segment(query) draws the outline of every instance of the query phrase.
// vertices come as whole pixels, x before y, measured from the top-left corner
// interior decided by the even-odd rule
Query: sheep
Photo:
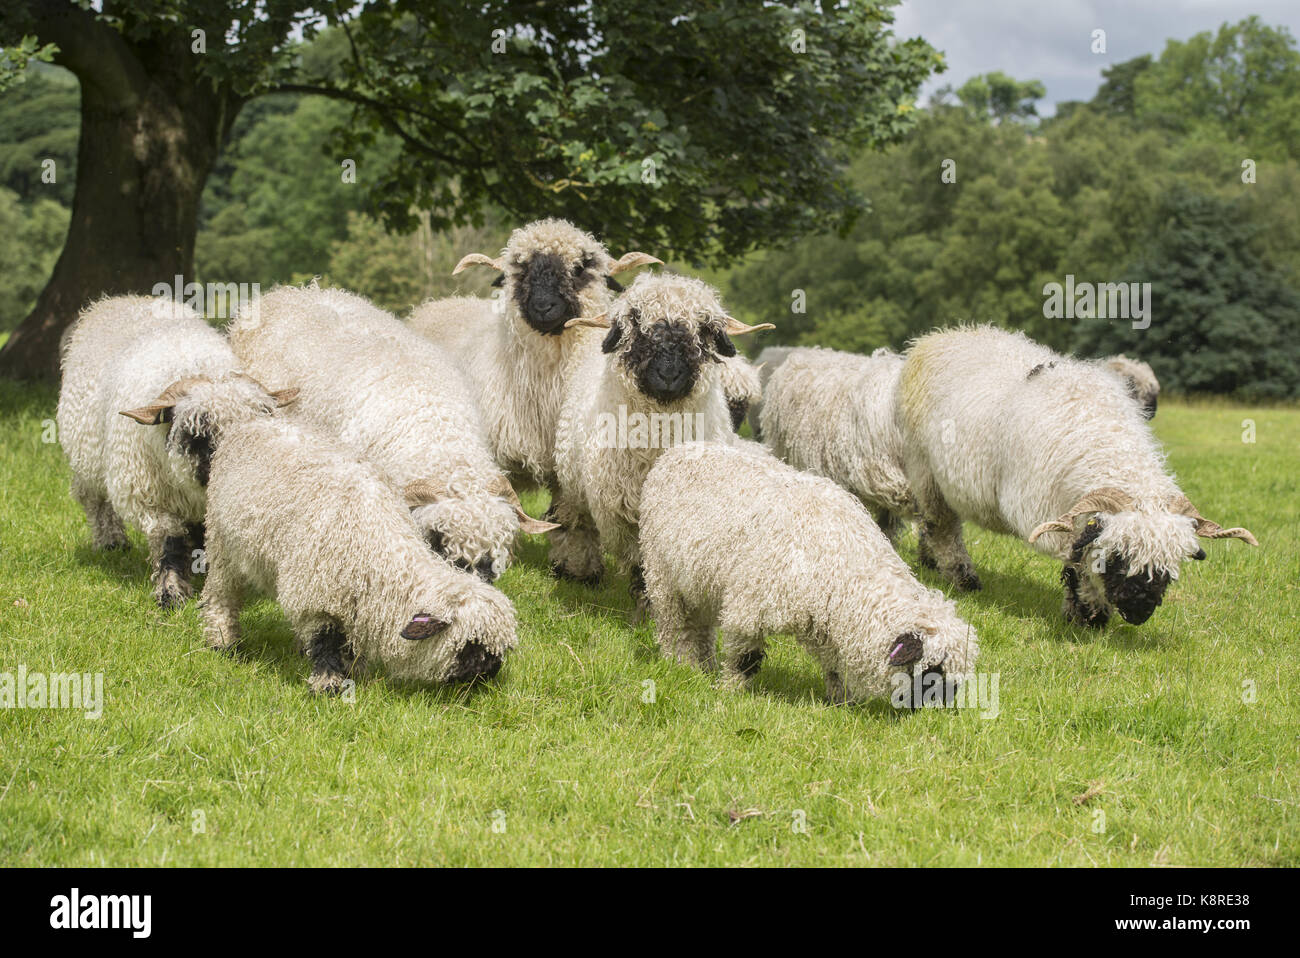
[[[1245,528],[1224,529],[1200,515],[1164,468],[1162,452],[1120,379],[1096,363],[1064,357],[1020,334],[985,326],[965,326],[924,335],[911,345],[902,368],[895,411],[903,442],[905,468],[921,517],[921,557],[962,589],[977,589],[981,585],[961,539],[961,521],[968,520],[993,531],[1020,536],[1039,551],[1063,560],[1064,614],[1070,622],[1100,628],[1116,609],[1126,622],[1139,625],[1152,615],[1185,558],[1205,559],[1197,538],[1237,538],[1257,546],[1256,538]]]
[[[275,596],[312,662],[310,686],[317,693],[339,693],[350,670],[349,658],[380,663],[393,678],[427,684],[465,682],[494,676],[517,641],[513,607],[500,591],[430,552],[408,515],[406,505],[379,470],[351,449],[292,421],[245,421],[229,429],[213,458],[207,510],[207,579],[199,601],[206,644],[214,650],[232,652],[240,640],[239,615],[246,592],[255,590]]]
[[[763,388],[759,370],[744,357],[740,355],[722,358],[717,371],[719,380],[732,422],[734,430],[738,432],[751,406],[761,400]]]
[[[661,455],[643,484],[640,515],[640,542],[646,587],[656,623],[656,639],[665,656],[708,670],[715,669],[715,628],[722,628],[722,685],[734,688],[746,686],[761,667],[768,634],[791,633],[823,669],[827,696],[834,702],[857,701],[898,691],[900,677],[910,672],[917,681],[939,671],[951,683],[973,671],[979,638],[942,593],[921,586],[857,500],[830,480],[794,470],[751,441],[737,440],[732,443],[701,442],[682,445]]]
[[[765,443],[775,455],[796,468],[829,478],[861,499],[891,542],[896,540],[902,521],[915,513],[903,462],[902,441],[894,422],[894,398],[904,357],[882,347],[868,357],[817,347],[791,350],[766,383],[760,430]]]
[[[1122,377],[1131,396],[1141,407],[1145,418],[1149,420],[1154,417],[1157,408],[1160,385],[1150,365],[1140,360],[1131,359],[1122,353],[1099,361],[1105,366]]]
[[[432,548],[454,563],[492,581],[507,569],[518,530],[538,534],[556,527],[526,515],[506,478],[495,465],[469,386],[443,351],[406,328],[400,321],[355,293],[312,286],[279,287],[264,295],[236,318],[229,331],[231,347],[256,377],[288,383],[302,390],[296,414],[312,427],[357,449],[405,493],[414,521]]]
[[[758,441],[762,440],[761,426],[762,396],[771,377],[794,349],[799,348],[792,346],[772,346],[762,349],[755,362],[759,378],[759,399],[750,403],[747,415],[753,437]]]
[[[558,575],[594,583],[603,572],[602,548],[612,553],[621,570],[632,575],[632,592],[643,610],[636,531],[641,482],[663,449],[684,441],[734,438],[734,431],[715,369],[718,361],[736,354],[730,336],[772,326],[749,327],[727,315],[714,289],[696,279],[672,275],[642,275],[601,316],[571,320],[569,324],[608,330],[598,349],[591,349],[572,373],[555,434],[558,490],[551,516],[564,527],[552,537],[551,562]]]
[[[408,321],[410,328],[448,350],[471,381],[498,464],[517,483],[554,487],[554,443],[567,369],[574,364],[583,336],[564,333],[569,319],[602,313],[621,286],[611,277],[630,268],[662,262],[649,254],[631,251],[615,261],[597,239],[566,221],[547,218],[514,230],[499,257],[469,254],[458,263],[453,274],[478,264],[501,271],[499,300],[457,297],[428,302],[415,309]]]
[[[294,390],[269,391],[243,372],[225,340],[193,308],[161,297],[121,296],[99,300],[85,309],[63,341],[62,382],[56,415],[57,433],[72,470],[71,493],[86,512],[96,550],[127,548],[124,521],[141,530],[147,540],[155,602],[165,610],[180,606],[190,597],[191,550],[203,545],[202,523],[211,457],[229,426],[244,419],[264,417],[294,398]]]

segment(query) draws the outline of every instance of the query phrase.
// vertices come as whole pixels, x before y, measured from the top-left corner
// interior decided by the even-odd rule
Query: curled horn
[[[446,485],[427,478],[414,480],[403,488],[403,496],[408,507],[412,508],[433,503],[447,496],[449,491]]]
[[[663,261],[651,255],[641,252],[627,252],[613,263],[608,272],[612,275],[641,266],[655,264],[663,265]]]
[[[171,421],[174,405],[197,384],[212,381],[207,376],[192,376],[180,379],[167,386],[154,401],[142,407],[120,411],[120,414],[145,425],[155,425]]]
[[[511,504],[519,521],[521,531],[530,534],[539,534],[556,530],[562,527],[558,524],[533,518],[525,512],[513,487],[506,476],[500,474],[489,486],[489,490],[492,494],[500,496],[505,499]]]
[[[1213,539],[1230,538],[1237,538],[1253,546],[1259,546],[1256,537],[1248,530],[1242,527],[1226,528],[1202,516],[1185,495],[1180,493],[1171,497],[1169,501],[1170,507],[1174,512],[1194,519],[1196,523],[1196,534],[1201,537]]]
[[[243,379],[266,391],[273,399],[278,407],[282,407],[298,399],[300,391],[299,387],[289,387],[278,390],[270,390],[253,377],[241,372],[232,373],[234,378]]]
[[[500,271],[505,268],[501,257],[494,259],[480,253],[472,253],[463,257],[452,272],[452,275],[456,275],[472,265],[484,265]]]
[[[771,323],[762,323],[754,326],[750,326],[740,321],[729,315],[723,317],[726,324],[725,332],[729,335],[739,335],[769,329],[777,328]]]
[[[1090,492],[1083,497],[1066,513],[1056,519],[1045,522],[1036,527],[1029,535],[1028,540],[1032,544],[1043,534],[1050,531],[1059,531],[1072,532],[1074,519],[1078,515],[1091,512],[1120,512],[1132,503],[1132,496],[1118,489],[1111,487],[1102,487]]]
[[[580,317],[569,320],[565,323],[565,328],[584,327],[606,329],[610,328],[611,323],[606,312],[593,317]]]

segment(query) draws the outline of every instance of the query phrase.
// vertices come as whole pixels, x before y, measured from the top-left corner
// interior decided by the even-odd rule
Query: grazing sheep
[[[502,271],[500,299],[457,297],[432,301],[417,308],[409,319],[410,328],[448,350],[471,381],[498,464],[516,481],[549,486],[554,484],[554,446],[556,425],[564,393],[564,377],[586,337],[565,331],[568,320],[603,313],[619,285],[611,276],[632,268],[662,261],[641,252],[630,252],[615,261],[597,239],[564,220],[546,218],[515,230],[498,258],[470,253],[457,264],[454,274],[476,264]]]
[[[203,544],[202,522],[211,456],[230,424],[267,415],[294,397],[293,390],[270,392],[244,374],[225,340],[192,308],[166,299],[138,295],[102,299],[85,309],[63,341],[63,377],[56,418],[59,437],[73,474],[72,494],[86,511],[96,549],[124,548],[127,544],[124,521],[142,530],[148,543],[155,600],[164,609],[182,604],[190,597],[191,550]]]
[[[641,481],[664,449],[685,441],[735,438],[731,420],[716,374],[717,362],[736,353],[730,336],[768,327],[750,327],[728,316],[713,289],[695,278],[642,274],[602,316],[574,320],[570,323],[609,330],[598,350],[592,349],[573,372],[557,427],[556,456],[559,490],[551,514],[564,528],[552,537],[551,560],[557,574],[586,581],[598,580],[603,568],[601,547],[613,554],[622,569],[632,573],[632,591],[640,601],[641,589],[636,531]]]
[[[982,325],[952,329],[921,337],[909,349],[901,375],[895,416],[902,435],[906,471],[920,512],[922,558],[963,589],[979,588],[979,581],[960,537],[963,518],[993,531],[1018,535],[1045,553],[1064,561],[1065,614],[1072,622],[1100,627],[1116,608],[1125,621],[1139,625],[1152,615],[1185,558],[1205,558],[1196,538],[1236,538],[1258,544],[1245,528],[1224,529],[1199,515],[1164,468],[1162,453],[1122,381],[1097,363],[1066,358],[1018,334]]]
[[[751,403],[748,412],[748,418],[754,440],[762,441],[761,424],[762,398],[771,377],[788,356],[798,347],[788,346],[771,346],[763,349],[759,354],[755,362],[759,377],[759,399]]]
[[[765,389],[761,424],[764,441],[777,457],[800,469],[831,479],[861,499],[892,543],[896,538],[902,520],[915,512],[902,460],[902,441],[894,422],[894,400],[904,357],[882,348],[868,357],[819,347],[793,349],[773,373]]]
[[[492,581],[507,569],[518,530],[539,534],[556,527],[527,516],[493,459],[470,388],[444,352],[362,297],[343,290],[281,286],[262,296],[230,326],[230,343],[250,372],[262,379],[291,384],[302,391],[295,413],[312,427],[358,450],[405,493],[415,523],[432,548],[461,567]]]
[[[728,357],[723,357],[718,368],[718,377],[729,412],[734,430],[738,432],[751,406],[761,400],[763,388],[759,370],[744,357],[739,355]]]
[[[722,629],[724,684],[743,687],[761,667],[767,635],[791,632],[824,669],[827,694],[834,701],[855,701],[889,693],[903,671],[919,676],[938,671],[952,678],[972,672],[979,646],[975,631],[957,616],[954,604],[941,593],[921,586],[857,500],[831,481],[794,470],[752,443],[738,440],[731,444],[704,442],[680,446],[660,456],[643,485],[639,534],[646,586],[656,622],[656,639],[665,655],[702,668],[714,668],[716,627]]]
[[[1123,377],[1130,394],[1142,408],[1146,419],[1150,420],[1156,413],[1160,388],[1159,382],[1149,364],[1120,354],[1100,361],[1108,368]]]
[[[207,530],[208,573],[200,604],[207,645],[218,650],[232,650],[239,640],[239,613],[248,588],[275,596],[312,661],[311,688],[317,692],[339,692],[349,670],[349,657],[379,662],[394,678],[429,683],[459,682],[494,676],[517,637],[512,606],[503,593],[430,552],[409,518],[405,504],[378,470],[347,447],[285,421],[248,421],[231,428],[215,453],[208,493]]]

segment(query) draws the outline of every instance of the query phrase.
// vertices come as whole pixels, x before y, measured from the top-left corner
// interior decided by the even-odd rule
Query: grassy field
[[[728,695],[702,676],[658,658],[649,627],[629,628],[626,583],[610,576],[599,590],[557,582],[546,575],[545,542],[531,540],[501,584],[518,606],[522,643],[496,683],[476,692],[413,692],[363,680],[353,702],[312,698],[278,606],[264,600],[245,612],[245,652],[233,661],[203,649],[194,604],[169,615],[152,606],[140,539],[127,554],[95,555],[81,511],[67,494],[68,471],[58,445],[42,442],[55,395],[0,386],[0,672],[103,672],[105,705],[98,721],[72,710],[0,709],[0,865],[505,864],[1300,865],[1300,685],[1297,648],[1300,410],[1163,403],[1155,423],[1183,487],[1208,517],[1253,528],[1263,547],[1208,543],[1209,562],[1191,563],[1148,624],[1085,632],[1062,624],[1056,565],[1007,538],[968,528],[968,542],[986,587],[959,604],[983,638],[981,669],[999,675],[999,715],[949,709],[900,714],[885,706],[831,707],[822,700],[819,674],[791,640],[779,638],[752,692]],[[1244,419],[1254,420],[1255,443],[1243,443]]]

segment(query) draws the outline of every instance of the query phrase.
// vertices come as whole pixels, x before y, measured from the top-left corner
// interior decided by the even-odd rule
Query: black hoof
[[[754,676],[760,669],[765,657],[765,650],[751,650],[742,654],[737,660],[735,665],[736,671],[746,678]]]
[[[167,591],[157,596],[156,601],[159,608],[165,611],[172,611],[180,608],[184,606],[190,597],[174,591]]]
[[[982,584],[977,574],[972,570],[959,570],[955,577],[955,584],[957,588],[963,591],[978,591],[982,589]]]
[[[457,654],[455,665],[448,679],[449,682],[458,684],[488,680],[496,676],[504,662],[501,656],[492,653],[476,642],[469,642]]]

